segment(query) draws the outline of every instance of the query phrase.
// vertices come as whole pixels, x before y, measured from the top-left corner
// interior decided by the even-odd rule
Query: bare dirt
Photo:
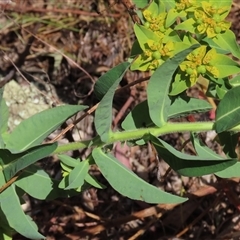
[[[132,20],[121,1],[81,0],[51,1],[37,0],[15,0],[12,4],[5,0],[0,0],[0,88],[4,82],[8,89],[5,96],[10,105],[11,112],[10,129],[22,120],[41,110],[63,103],[95,105],[97,101],[92,91],[95,81],[104,73],[118,64],[126,60],[129,55],[134,40],[133,25]],[[128,164],[135,172],[145,180],[171,193],[184,194],[189,197],[189,201],[180,205],[150,205],[142,202],[134,201],[120,195],[108,185],[97,169],[92,169],[92,173],[103,183],[107,185],[107,190],[98,190],[91,188],[74,197],[67,199],[57,199],[53,201],[38,201],[26,196],[26,212],[30,214],[37,223],[40,231],[48,240],[107,239],[154,239],[158,240],[201,239],[240,239],[240,221],[239,217],[240,203],[239,198],[240,192],[239,179],[225,181],[217,180],[213,175],[200,178],[179,177],[176,173],[167,171],[168,167],[160,158],[160,170],[157,171],[158,165],[150,145],[142,148],[135,147],[131,149],[115,145],[115,154]],[[143,82],[131,89],[117,94],[114,100],[114,127],[118,127],[124,115],[134,106],[146,98],[145,89],[147,85]],[[89,116],[63,138],[60,142],[69,142],[94,137],[93,117]],[[239,30],[240,4],[235,0],[229,18],[238,41],[240,41],[240,34]],[[58,159],[44,159],[41,163],[42,167],[54,177],[60,176],[60,168]],[[164,138],[177,149],[181,149],[184,142],[190,137],[186,134],[172,134]],[[124,86],[139,78],[148,77],[145,73],[127,73],[120,85]],[[217,152],[222,151],[217,146],[212,144],[212,134],[203,135]],[[87,155],[87,151],[74,151],[71,156],[83,158]],[[187,152],[193,152],[191,145],[186,145]],[[26,239],[19,235],[15,235],[14,240]],[[205,118],[209,117],[204,115],[195,118]],[[199,94],[193,88],[192,94]]]

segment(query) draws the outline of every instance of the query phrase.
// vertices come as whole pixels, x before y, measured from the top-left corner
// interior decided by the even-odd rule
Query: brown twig
[[[51,12],[55,13],[59,13],[68,14],[70,13],[78,15],[82,15],[86,16],[102,18],[105,17],[110,17],[117,18],[121,17],[121,15],[120,13],[116,14],[109,13],[102,15],[98,14],[98,13],[82,11],[83,10],[71,9],[64,9],[54,8],[50,9],[33,7],[26,7],[16,6],[6,5],[4,8],[5,11],[11,11],[23,13],[31,12],[47,13]]]

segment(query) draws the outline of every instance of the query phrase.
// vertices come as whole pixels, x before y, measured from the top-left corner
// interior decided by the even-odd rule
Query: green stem
[[[111,131],[109,140],[107,143],[103,143],[98,136],[92,139],[87,141],[77,142],[67,144],[59,146],[55,151],[54,154],[56,154],[62,152],[77,150],[78,149],[91,147],[111,144],[115,142],[122,141],[141,139],[141,138],[146,137],[150,134],[156,136],[156,137],[161,135],[168,134],[176,132],[193,132],[208,131],[213,130],[213,128],[214,122],[194,122],[192,123],[187,122],[183,123],[167,123],[163,126],[159,128],[159,127],[146,128],[131,130],[120,132],[112,132]],[[229,130],[232,131],[240,131],[240,125],[239,125]]]

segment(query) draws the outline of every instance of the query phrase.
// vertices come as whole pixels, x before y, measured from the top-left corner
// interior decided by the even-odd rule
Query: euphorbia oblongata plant
[[[134,24],[134,32],[136,36],[129,59],[113,68],[99,78],[94,87],[94,92],[99,101],[94,118],[94,122],[97,134],[93,139],[70,143],[58,146],[57,142],[47,143],[43,141],[67,119],[80,111],[87,110],[87,106],[79,106],[64,105],[43,111],[21,122],[12,132],[8,132],[8,108],[3,97],[4,88],[0,89],[0,161],[1,165],[0,178],[0,231],[2,239],[10,239],[17,232],[30,239],[43,239],[43,235],[39,233],[36,225],[29,216],[24,213],[21,207],[23,194],[27,193],[33,198],[43,200],[50,200],[59,197],[69,197],[77,194],[90,186],[101,189],[106,187],[88,172],[92,165],[96,164],[105,178],[114,189],[121,194],[132,199],[144,201],[150,203],[180,203],[188,200],[183,196],[179,196],[168,193],[144,181],[118,160],[112,153],[113,145],[118,142],[127,143],[129,147],[151,143],[158,155],[159,159],[163,160],[178,174],[184,176],[202,176],[208,174],[214,174],[220,178],[240,177],[240,165],[237,154],[238,140],[238,133],[240,129],[240,83],[238,58],[240,58],[240,50],[234,34],[230,29],[231,23],[226,20],[232,5],[232,0],[219,1],[213,0],[200,1],[196,0],[154,0],[149,3],[145,0],[135,0],[133,9],[139,21]],[[135,106],[125,118],[117,131],[112,131],[112,104],[115,91],[126,72],[130,71],[147,71],[150,75],[146,90],[147,94],[147,99]],[[177,150],[162,139],[160,136],[175,132],[190,132],[190,140],[197,154],[191,155]],[[51,178],[36,162],[42,158],[53,155],[57,155],[62,169],[61,179]],[[198,137],[198,132],[214,130],[217,135],[215,139],[222,147],[222,155],[218,154],[204,144]],[[216,107],[214,121],[196,122],[181,122],[172,120],[195,113],[206,113]],[[86,159],[75,159],[63,153],[65,152],[83,148],[92,149]],[[195,85],[202,93],[202,97],[198,99],[188,95],[186,91]],[[217,107],[213,99],[218,101]]]

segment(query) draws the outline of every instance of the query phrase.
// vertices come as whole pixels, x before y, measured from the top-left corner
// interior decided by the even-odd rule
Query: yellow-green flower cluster
[[[164,37],[165,35],[166,30],[164,26],[165,26],[165,24],[167,13],[165,12],[158,14],[160,15],[155,16],[148,10],[147,9],[143,11],[143,15],[146,21],[144,24],[144,26],[148,28],[154,32],[158,35],[160,39]]]
[[[193,7],[196,7],[197,5],[197,4],[196,0],[179,0],[177,1],[176,2],[176,6],[175,6],[177,11],[185,11]]]
[[[204,75],[204,74],[208,72],[208,74],[209,74],[216,78],[219,76],[219,72],[217,68],[213,66],[212,67],[211,61],[216,57],[217,53],[215,49],[212,49],[207,52],[207,47],[205,46],[201,46],[195,50],[187,56],[186,61],[183,61],[180,65],[180,67],[181,71],[185,72],[186,76],[188,76],[191,83],[191,85],[195,84],[200,74]]]
[[[214,37],[218,34],[223,32],[229,29],[231,25],[231,23],[227,21],[224,20],[226,16],[225,15],[226,12],[228,12],[229,7],[219,7],[215,4],[204,1],[201,2],[201,7],[194,11],[194,18],[196,22],[197,26],[196,28],[198,33],[201,34],[206,34],[208,38],[212,38]]]
[[[142,71],[155,70],[166,61],[166,60],[174,55],[174,43],[170,41],[166,43],[167,44],[161,42],[163,41],[156,42],[150,39],[149,39],[145,45],[144,44],[145,47],[142,54],[138,56],[138,57],[134,62],[132,68],[134,68],[134,66],[137,66],[137,70],[138,69]]]

